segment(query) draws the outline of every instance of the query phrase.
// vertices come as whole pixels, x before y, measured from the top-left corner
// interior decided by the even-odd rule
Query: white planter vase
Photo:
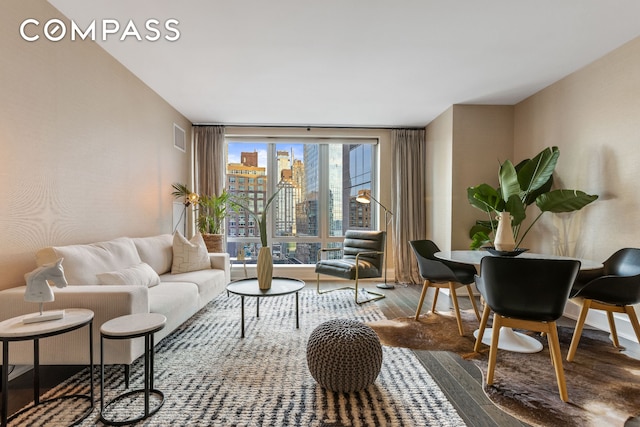
[[[511,225],[511,221],[512,219],[510,213],[502,211],[504,212],[500,212],[498,219],[498,226],[495,237],[494,241],[494,245],[497,250],[502,251],[513,251],[516,247],[513,232]]]
[[[257,277],[260,290],[270,290],[273,276],[273,263],[271,251],[269,247],[261,247],[258,254],[257,265]]]

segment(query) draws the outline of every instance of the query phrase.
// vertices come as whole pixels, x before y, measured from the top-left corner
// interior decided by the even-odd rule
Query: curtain
[[[408,241],[419,239],[425,239],[427,234],[427,196],[426,167],[427,163],[426,130],[422,129],[395,129],[391,134],[393,168],[394,172],[392,180],[392,194],[394,218],[395,222],[394,227],[395,244],[394,251],[395,278],[400,283],[422,283],[414,256]]]
[[[194,191],[201,195],[219,195],[222,191],[225,185],[225,147],[224,143],[225,139],[225,130],[224,126],[194,126],[194,174],[195,184]]]

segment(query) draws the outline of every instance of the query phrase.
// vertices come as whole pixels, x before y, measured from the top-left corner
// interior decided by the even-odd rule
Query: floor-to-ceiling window
[[[377,190],[374,175],[378,140],[374,139],[337,139],[229,138],[227,142],[226,189],[256,214],[262,212],[271,196],[278,191],[268,211],[267,234],[274,261],[279,264],[315,264],[320,247],[340,246],[346,229],[375,229],[377,222],[370,205],[355,202],[359,190]],[[239,253],[255,258],[260,245],[260,231],[254,216],[243,210],[228,216],[226,224],[227,250],[233,256]]]

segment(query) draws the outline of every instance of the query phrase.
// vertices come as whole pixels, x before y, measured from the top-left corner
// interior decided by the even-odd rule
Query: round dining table
[[[532,337],[516,331],[509,327],[501,327],[498,348],[504,350],[523,353],[533,353],[541,351],[543,346],[539,341]],[[493,256],[488,251],[480,250],[455,250],[435,252],[434,256],[438,259],[472,265],[479,269],[482,259],[486,256]],[[518,258],[549,259],[567,259],[580,261],[581,265],[580,270],[589,270],[601,268],[603,264],[599,262],[585,259],[564,256],[525,252],[519,255]],[[486,328],[483,337],[482,344],[491,345],[492,333],[492,328]],[[477,338],[479,330],[475,330],[473,336]]]

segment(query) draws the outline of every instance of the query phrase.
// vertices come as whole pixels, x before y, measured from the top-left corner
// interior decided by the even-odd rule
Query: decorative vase
[[[271,288],[273,269],[273,262],[270,247],[261,247],[258,254],[257,265],[257,277],[260,290],[268,290]]]
[[[512,219],[510,213],[504,211],[500,213],[498,219],[498,225],[494,241],[494,245],[497,250],[502,251],[513,251],[515,248],[515,241],[511,224]]]

